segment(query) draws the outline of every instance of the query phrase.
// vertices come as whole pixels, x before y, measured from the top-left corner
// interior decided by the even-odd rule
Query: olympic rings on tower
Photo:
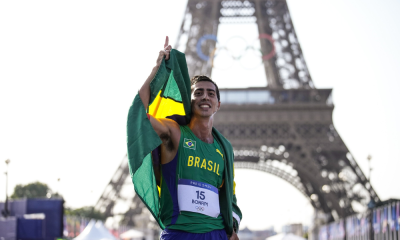
[[[196,45],[196,51],[199,58],[207,62],[211,60],[211,65],[215,68],[225,70],[231,67],[235,61],[238,61],[243,68],[250,70],[258,67],[262,65],[263,61],[267,61],[274,57],[276,53],[274,42],[274,39],[268,34],[260,34],[258,38],[254,40],[250,46],[243,37],[237,36],[229,38],[223,46],[218,42],[216,35],[208,34],[201,37],[198,41]],[[216,47],[211,51],[209,55],[204,54],[202,50],[202,46],[206,40],[216,41]],[[272,44],[272,49],[268,54],[263,54],[260,48],[259,43],[259,39],[264,39],[268,41]],[[218,60],[217,56],[220,56],[221,60]]]

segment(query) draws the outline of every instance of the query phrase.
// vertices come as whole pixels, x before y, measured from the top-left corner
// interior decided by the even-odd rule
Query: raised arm
[[[163,164],[167,163],[172,160],[176,153],[180,138],[180,129],[178,124],[174,121],[170,119],[162,118],[155,118],[152,116],[148,115],[151,124],[153,128],[163,142],[162,147],[162,151],[161,161]],[[150,97],[150,83],[154,78],[161,64],[164,57],[167,61],[170,56],[170,52],[172,47],[168,44],[169,40],[167,36],[164,45],[164,50],[160,51],[157,59],[156,64],[151,73],[139,91],[139,95],[146,110],[148,108]]]
[[[153,79],[155,76],[159,68],[164,57],[165,55],[165,59],[168,60],[169,58],[170,52],[172,48],[169,44],[168,45],[169,41],[168,35],[165,40],[164,48],[165,49],[160,51],[156,62],[156,66],[154,67],[153,68],[151,73],[147,79],[144,83],[139,91],[139,95],[142,101],[145,108],[146,110],[148,106],[150,98],[150,84]]]

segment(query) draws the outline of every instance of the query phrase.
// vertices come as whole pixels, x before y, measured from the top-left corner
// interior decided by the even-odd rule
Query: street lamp
[[[369,190],[372,186],[371,183],[370,179],[371,181],[371,170],[372,172],[371,162],[372,156],[370,155],[367,156],[369,170],[368,179],[368,188]],[[369,209],[373,209],[375,206],[376,205],[374,200],[371,196],[371,198],[368,204],[367,205]]]
[[[2,212],[2,214],[6,219],[9,215],[8,204],[8,165],[10,162],[10,161],[8,158],[6,161],[5,159],[6,167],[6,173],[5,171],[6,179],[6,197],[4,209]]]
[[[371,173],[372,169],[371,166],[371,162],[372,156],[370,155],[368,155],[367,158],[369,165],[369,172],[368,181],[371,185],[370,178],[371,180]]]
[[[60,188],[60,178],[58,178],[57,181],[57,196],[59,197],[60,196],[59,192]]]

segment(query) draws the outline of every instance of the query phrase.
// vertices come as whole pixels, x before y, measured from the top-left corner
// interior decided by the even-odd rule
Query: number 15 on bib
[[[209,184],[201,182],[188,179],[179,179],[178,184],[178,202],[180,211],[185,211],[194,212],[210,216],[215,218],[219,216],[220,212],[219,200],[218,189],[215,187]]]

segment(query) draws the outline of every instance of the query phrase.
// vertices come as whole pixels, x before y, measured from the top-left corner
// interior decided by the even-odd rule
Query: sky
[[[95,204],[126,153],[126,118],[129,107],[135,95],[155,64],[158,52],[163,46],[165,35],[169,36],[173,47],[177,38],[187,1],[183,0],[123,1],[0,1],[0,173],[6,172],[5,160],[9,158],[9,196],[16,184],[25,184],[35,181],[44,182],[64,196],[67,206],[76,208]],[[370,0],[288,0],[289,8],[308,68],[317,88],[332,88],[335,107],[333,114],[333,122],[341,137],[363,171],[368,176],[368,154],[372,156],[372,169],[371,182],[381,199],[400,198],[400,188],[394,184],[400,168],[399,146],[400,142],[400,119],[398,93],[400,86],[400,31],[397,25],[400,21],[400,2],[393,0],[374,1]],[[283,224],[301,222],[305,224],[310,223],[313,210],[307,199],[293,187],[279,178],[266,173],[240,169],[236,171],[238,201],[244,216],[241,227],[247,226],[251,229],[264,229],[273,225],[278,231]],[[234,64],[228,70],[222,67],[214,69],[212,77],[220,87],[245,87],[266,85],[265,75],[261,67],[249,70]],[[226,44],[229,38],[241,36],[248,45],[253,43],[257,35],[255,26],[224,25],[220,25],[218,37],[220,44]],[[5,177],[2,173],[0,180],[0,202],[5,199]]]

